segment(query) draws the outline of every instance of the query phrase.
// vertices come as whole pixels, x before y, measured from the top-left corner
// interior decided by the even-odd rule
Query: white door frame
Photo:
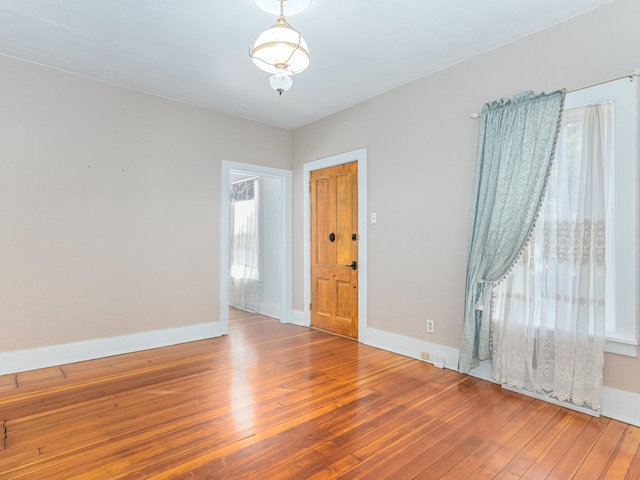
[[[219,316],[221,324],[221,331],[224,336],[229,333],[229,266],[230,232],[230,201],[229,197],[230,185],[230,176],[232,172],[237,173],[275,178],[280,180],[280,213],[282,221],[280,248],[279,254],[281,262],[281,311],[280,322],[285,323],[290,322],[292,306],[292,172],[288,170],[249,164],[240,163],[223,160],[222,165],[220,199],[220,235],[219,282]]]
[[[311,213],[310,196],[310,172],[312,171],[356,161],[358,162],[358,233],[359,237],[358,246],[358,340],[362,342],[366,336],[367,316],[367,202],[367,148],[362,148],[303,164],[303,208],[304,216],[303,220],[304,236],[303,246],[304,252],[304,321],[307,326],[311,326],[311,224],[310,217]]]

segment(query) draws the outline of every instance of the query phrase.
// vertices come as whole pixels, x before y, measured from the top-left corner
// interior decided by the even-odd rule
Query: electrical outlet
[[[432,320],[427,320],[427,332],[430,333],[434,333],[434,321]]]
[[[421,359],[425,361],[429,360],[429,356],[428,352],[421,352]]]

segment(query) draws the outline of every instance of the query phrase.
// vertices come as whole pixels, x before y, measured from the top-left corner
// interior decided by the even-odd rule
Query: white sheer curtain
[[[258,309],[260,289],[260,240],[259,227],[260,223],[259,186],[259,178],[236,182],[231,185],[231,237],[229,297],[230,304],[243,310],[254,311]]]
[[[532,236],[510,276],[494,289],[492,320],[493,378],[500,383],[546,394],[562,400],[600,410],[605,336],[605,254],[606,216],[613,177],[613,103],[607,103],[564,111],[556,154],[543,204]]]

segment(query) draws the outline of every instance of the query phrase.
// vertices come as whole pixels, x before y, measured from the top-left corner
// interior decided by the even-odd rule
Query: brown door
[[[312,326],[355,338],[358,338],[358,279],[357,264],[358,260],[357,201],[357,162],[349,163],[310,172],[311,226],[311,320]]]

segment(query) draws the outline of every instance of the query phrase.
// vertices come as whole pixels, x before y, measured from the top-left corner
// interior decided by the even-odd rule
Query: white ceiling
[[[275,18],[258,9],[251,0],[0,0],[0,53],[112,83],[282,127],[295,128],[338,111],[396,87],[614,0],[314,0],[308,10],[289,19],[290,24],[302,33],[309,46],[312,66],[296,77],[292,89],[280,97],[268,86],[269,75],[255,67],[248,55],[249,43],[275,22]]]

